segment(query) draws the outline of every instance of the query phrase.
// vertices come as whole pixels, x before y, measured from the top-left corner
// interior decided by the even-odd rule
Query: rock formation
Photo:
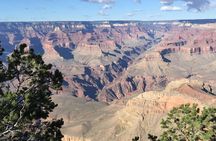
[[[167,87],[162,91],[152,91],[146,92],[141,94],[117,101],[112,102],[110,105],[105,105],[101,103],[89,102],[80,101],[79,99],[73,99],[69,97],[57,96],[53,97],[55,101],[60,104],[52,116],[64,117],[65,121],[65,124],[62,131],[66,135],[63,141],[77,141],[81,140],[88,141],[92,141],[96,140],[107,141],[111,140],[114,141],[131,140],[133,137],[138,136],[143,140],[147,140],[148,133],[158,135],[162,132],[160,128],[160,122],[171,109],[178,106],[182,104],[193,103],[198,104],[201,108],[204,106],[215,106],[216,102],[216,96],[210,95],[202,90],[202,82],[195,80],[181,79],[179,80],[173,81],[167,85]],[[77,112],[84,107],[86,107],[82,113]]]
[[[120,99],[134,94],[152,90],[161,90],[171,81],[180,78],[189,78],[215,82],[216,79],[213,74],[215,69],[216,49],[216,34],[215,29],[212,23],[206,27],[203,25],[198,26],[200,21],[195,22],[193,21],[181,21],[176,23],[170,22],[163,23],[128,22],[115,21],[111,22],[43,22],[21,23],[0,23],[0,38],[6,50],[5,56],[9,53],[21,42],[25,42],[38,53],[41,54],[47,63],[51,63],[62,71],[65,77],[64,87],[62,93],[84,98],[91,100],[110,102],[116,99]],[[207,70],[203,71],[206,67]]]

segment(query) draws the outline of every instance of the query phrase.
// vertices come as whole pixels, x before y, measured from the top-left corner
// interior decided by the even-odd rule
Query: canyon
[[[29,47],[34,49],[36,53],[43,55],[44,60],[48,63],[52,63],[57,68],[63,72],[65,80],[63,93],[72,95],[90,100],[110,102],[115,99],[119,99],[135,91],[145,91],[145,85],[144,78],[134,78],[125,74],[128,68],[138,56],[139,56],[154,45],[159,42],[163,32],[168,31],[169,26],[159,27],[144,23],[138,22],[91,22],[41,22],[37,23],[0,23],[0,38],[6,51],[4,55],[8,55],[19,43],[27,43]],[[124,78],[120,80],[120,76]],[[157,27],[159,29],[156,33]]]
[[[108,105],[104,103],[94,102],[90,101],[86,102],[81,99],[75,99],[71,96],[67,96],[57,95],[53,97],[53,100],[60,104],[55,111],[51,116],[59,118],[60,117],[64,118],[65,124],[62,130],[65,135],[63,141],[93,141],[97,140],[106,141],[112,141],[110,140],[119,141],[132,140],[135,136],[139,136],[141,141],[148,141],[148,134],[161,135],[159,134],[163,131],[160,127],[160,122],[173,107],[180,106],[181,104],[194,103],[198,104],[200,108],[208,106],[215,106],[216,102],[216,97],[207,93],[202,90],[202,81],[183,79],[179,79],[169,83],[164,90],[160,91],[151,91],[139,94],[134,96],[127,99],[123,99],[113,102]]]
[[[21,43],[27,43],[29,47],[34,49],[37,54],[41,54],[46,63],[51,63],[63,73],[64,77],[63,90],[53,96],[53,100],[59,105],[51,117],[64,117],[65,124],[62,130],[65,136],[64,141],[77,141],[81,140],[88,141],[100,140],[104,141],[115,140],[113,141],[131,140],[134,136],[138,136],[143,140],[147,140],[147,133],[161,134],[160,121],[172,108],[185,103],[197,103],[200,107],[209,106],[214,106],[216,101],[216,78],[215,74],[216,66],[216,20],[193,20],[189,21],[183,20],[181,21],[157,21],[153,22],[131,21],[70,22],[6,22],[0,23],[0,39],[5,50],[3,56],[3,60],[9,54]]]

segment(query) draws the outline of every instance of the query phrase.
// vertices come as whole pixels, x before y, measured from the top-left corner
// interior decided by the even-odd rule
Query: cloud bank
[[[189,11],[190,10],[194,10],[201,11],[208,9],[210,7],[211,3],[209,0],[160,0],[161,4],[163,4],[165,6],[169,6],[173,4],[177,1],[183,1],[187,7]]]
[[[187,10],[195,10],[200,12],[208,9],[213,7],[212,5],[213,1],[212,3],[213,0],[159,0],[162,5],[160,9],[162,11],[182,11],[184,6],[180,5],[181,6],[176,6],[175,3],[181,1],[187,8]],[[80,0],[86,2],[94,3],[102,5],[102,6],[98,14],[102,16],[108,16],[109,10],[111,10],[115,2],[117,2],[117,0]],[[139,4],[143,1],[141,0],[130,0],[132,1]],[[132,12],[126,14],[129,16],[133,16],[137,14],[133,12]],[[216,4],[213,6],[216,7]]]

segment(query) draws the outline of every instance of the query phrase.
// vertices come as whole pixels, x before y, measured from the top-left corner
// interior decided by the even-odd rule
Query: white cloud
[[[207,9],[208,7],[209,9],[211,4],[210,0],[160,0],[160,3],[166,6],[167,6],[171,5],[177,1],[183,1],[188,8],[188,10],[194,9],[198,11],[202,11]]]
[[[106,5],[103,5],[102,9],[99,11],[99,15],[104,16],[108,16],[108,10],[111,9],[112,9],[112,5],[108,4],[104,4]]]
[[[111,5],[107,4],[106,4],[101,8],[105,10],[107,9],[111,9],[113,7]]]
[[[112,9],[112,5],[117,1],[115,0],[81,0],[81,1],[93,3],[100,4],[104,5],[103,6],[99,12],[98,13],[99,15],[104,16],[108,16],[108,10],[111,9]],[[131,0],[134,1],[136,3],[141,3],[141,0]],[[132,14],[134,15],[135,15],[135,13],[131,13],[131,14],[130,14],[128,14],[132,16]]]
[[[99,12],[97,13],[102,16],[107,16],[108,14],[108,10],[113,8],[112,7],[112,5],[118,0],[81,0],[81,1],[93,3],[100,4],[104,5],[103,6]],[[136,3],[141,3],[142,0],[130,0],[133,1]],[[135,15],[135,13],[132,14]]]
[[[162,11],[181,11],[183,9],[181,7],[173,6],[163,6],[159,9]]]
[[[102,4],[103,6],[99,12],[98,13],[99,15],[104,16],[108,16],[108,10],[112,8],[112,4],[116,1],[114,0],[83,0],[81,1],[93,3]]]

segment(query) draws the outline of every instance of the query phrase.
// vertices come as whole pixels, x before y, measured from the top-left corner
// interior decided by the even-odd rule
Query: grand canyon
[[[161,134],[160,121],[172,108],[182,104],[191,103],[198,103],[201,107],[208,106],[215,106],[216,100],[216,20],[201,20],[151,21],[153,22],[131,21],[65,22],[0,22],[0,39],[5,50],[2,58],[5,59],[19,44],[24,43],[28,44],[28,47],[34,49],[36,53],[42,55],[45,62],[53,64],[55,68],[59,69],[64,75],[63,89],[54,94],[52,98],[59,105],[49,117],[64,118],[65,123],[62,129],[64,136],[64,141],[127,141],[138,135],[142,141],[146,141],[148,137],[148,133]]]

